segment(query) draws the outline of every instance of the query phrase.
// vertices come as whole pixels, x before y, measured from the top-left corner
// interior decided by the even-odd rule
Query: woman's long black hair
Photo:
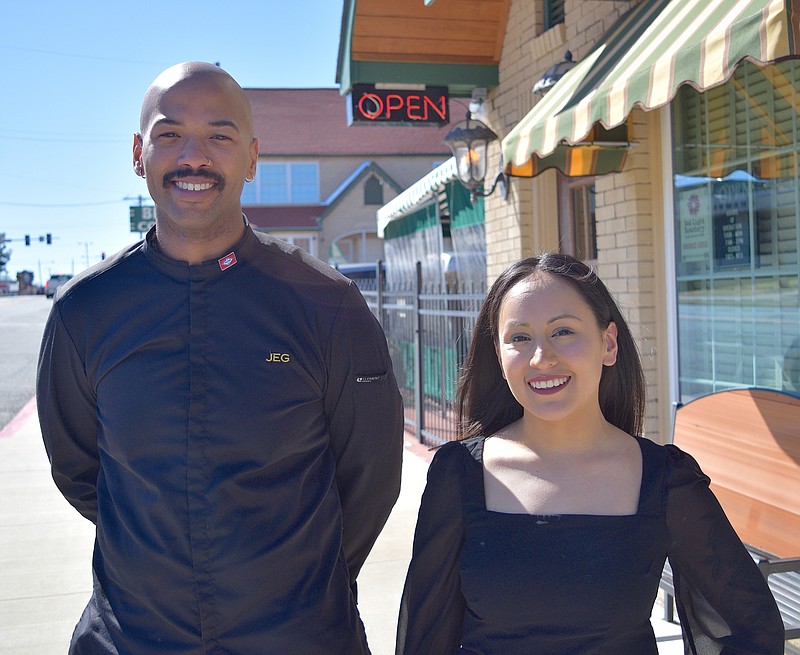
[[[616,363],[612,366],[604,366],[599,386],[599,405],[606,420],[631,435],[639,435],[642,429],[645,407],[645,382],[637,347],[626,322],[610,293],[591,267],[569,255],[551,252],[517,261],[500,275],[490,289],[479,313],[468,355],[463,365],[457,393],[458,433],[461,439],[491,435],[522,417],[523,409],[514,397],[502,375],[495,348],[499,335],[499,316],[502,303],[510,289],[522,280],[536,273],[547,273],[564,280],[577,290],[591,308],[600,330],[605,330],[611,321],[616,324],[618,350]]]

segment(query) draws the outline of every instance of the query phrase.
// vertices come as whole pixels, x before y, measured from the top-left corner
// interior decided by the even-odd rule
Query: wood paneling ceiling
[[[356,0],[351,46],[351,59],[359,61],[489,64],[499,64],[509,9],[510,0],[439,0],[427,7],[422,0]]]
[[[498,71],[511,0],[436,0],[427,6],[424,0],[344,0],[337,78],[342,93],[347,93],[354,84],[421,84],[431,86],[449,86],[451,94],[468,95],[472,88],[497,85]]]

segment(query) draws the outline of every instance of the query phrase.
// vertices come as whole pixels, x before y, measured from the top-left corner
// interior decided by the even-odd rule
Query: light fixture
[[[568,50],[564,54],[564,59],[547,70],[544,74],[541,79],[536,82],[532,90],[538,95],[543,96],[571,69],[578,63],[573,60],[572,52]]]
[[[486,102],[488,97],[488,90],[484,87],[475,87],[472,91],[468,109],[472,117],[481,120],[485,119]]]
[[[500,183],[501,194],[503,198],[507,198],[507,183],[505,175],[502,171],[497,176],[488,192],[483,192],[484,182],[487,172],[487,150],[488,144],[498,139],[497,135],[481,121],[472,118],[472,112],[468,111],[465,120],[455,125],[451,131],[445,136],[444,141],[451,150],[456,162],[456,174],[460,183],[470,191],[472,203],[478,197],[486,197],[492,194]]]

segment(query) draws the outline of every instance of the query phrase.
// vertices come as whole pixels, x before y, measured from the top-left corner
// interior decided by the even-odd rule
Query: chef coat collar
[[[260,243],[249,224],[247,217],[242,213],[245,230],[243,237],[224,253],[220,253],[219,257],[196,264],[192,264],[170,258],[161,251],[156,240],[155,225],[145,235],[143,250],[148,260],[160,270],[173,278],[184,280],[201,280],[208,279],[221,275],[242,265],[247,259],[251,257]]]

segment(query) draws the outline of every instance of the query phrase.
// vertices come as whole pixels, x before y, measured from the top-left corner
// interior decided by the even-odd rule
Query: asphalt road
[[[45,322],[53,302],[43,296],[0,296],[0,429],[7,424],[34,395],[37,357]]]

